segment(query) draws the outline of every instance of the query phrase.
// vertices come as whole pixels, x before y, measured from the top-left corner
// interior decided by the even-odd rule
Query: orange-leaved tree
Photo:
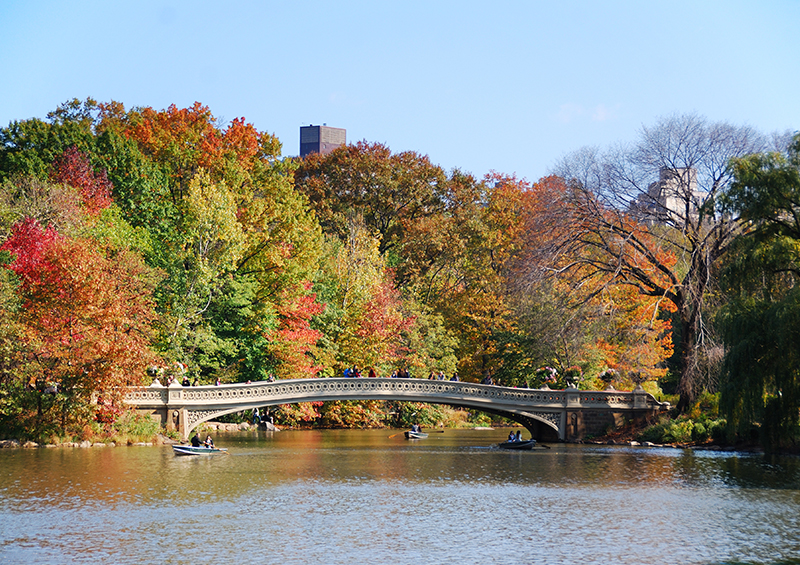
[[[29,219],[17,224],[1,249],[11,252],[15,258],[9,267],[20,279],[22,340],[27,344],[30,386],[40,392],[47,390],[53,393],[50,402],[40,393],[36,405],[36,413],[19,415],[32,418],[32,428],[42,431],[55,425],[68,432],[85,423],[92,413],[92,403],[100,396],[111,402],[118,398],[121,386],[141,384],[147,365],[153,357],[150,349],[151,325],[155,316],[151,297],[153,274],[136,255],[124,249],[97,249],[97,241],[63,237],[50,228],[44,229],[34,220]]]

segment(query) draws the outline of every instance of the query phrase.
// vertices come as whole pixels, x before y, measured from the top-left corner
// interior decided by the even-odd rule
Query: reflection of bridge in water
[[[349,400],[373,400],[419,402],[448,405],[500,415],[522,424],[536,439],[569,441],[598,434],[632,420],[656,414],[668,407],[669,403],[661,403],[640,387],[632,392],[612,391],[584,391],[573,388],[563,390],[510,388],[464,382],[385,378],[323,378],[319,379],[300,379],[215,386],[185,387],[175,384],[170,387],[132,387],[126,393],[125,402],[138,410],[159,418],[168,429],[175,429],[185,438],[201,423],[226,414],[256,408],[303,402]]]

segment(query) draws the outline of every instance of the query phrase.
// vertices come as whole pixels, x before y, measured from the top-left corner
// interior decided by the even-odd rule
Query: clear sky
[[[492,170],[535,180],[546,174],[560,156],[586,145],[602,146],[634,140],[640,127],[668,114],[693,112],[713,120],[753,126],[766,133],[800,129],[800,1],[630,0],[479,1],[465,0],[265,1],[89,1],[0,0],[0,124],[44,115],[71,98],[121,101],[126,107],[204,104],[222,121],[241,117],[282,140],[284,156],[299,154],[299,127],[311,124],[346,128],[348,141],[384,142],[393,151],[415,150],[448,170],[457,168],[480,177]]]

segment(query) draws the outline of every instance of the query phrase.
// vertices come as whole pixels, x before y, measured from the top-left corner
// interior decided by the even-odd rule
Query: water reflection
[[[385,431],[328,431],[237,434],[217,437],[217,443],[229,448],[229,454],[210,457],[175,457],[168,447],[10,450],[0,451],[0,563],[58,563],[112,561],[116,563],[188,563],[233,562],[284,563],[556,563],[775,563],[800,558],[800,465],[795,458],[766,459],[752,455],[665,449],[556,445],[538,452],[508,452],[491,447],[505,438],[505,432],[449,431],[411,442]]]

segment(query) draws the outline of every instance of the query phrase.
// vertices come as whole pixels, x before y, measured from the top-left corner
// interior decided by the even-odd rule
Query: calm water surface
[[[408,441],[390,431],[295,431],[217,435],[217,444],[231,449],[228,455],[177,458],[168,447],[0,450],[0,564],[132,563],[217,564],[508,564],[569,563],[635,564],[800,563],[800,460],[793,458],[767,460],[758,455],[641,448],[558,445],[538,452],[509,452],[491,448],[507,431],[449,431],[418,441]]]

